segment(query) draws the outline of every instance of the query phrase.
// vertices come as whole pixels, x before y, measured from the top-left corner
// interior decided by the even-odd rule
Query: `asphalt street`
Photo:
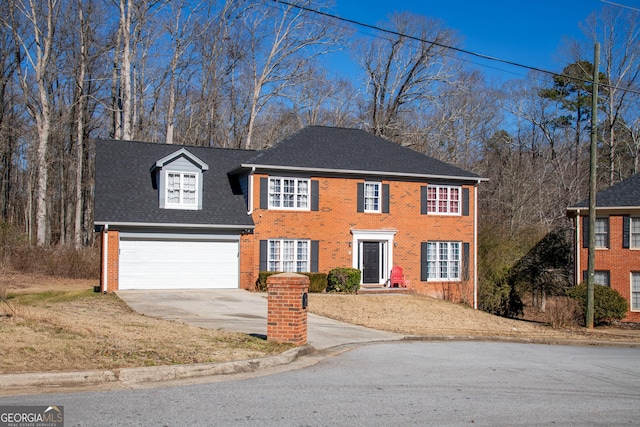
[[[63,405],[66,426],[316,426],[473,425],[491,426],[508,425],[637,425],[640,418],[640,350],[636,348],[549,345],[479,342],[388,342],[360,346],[334,357],[318,359],[318,363],[298,369],[268,375],[216,377],[212,383],[102,392],[91,392],[1,397],[0,405]]]

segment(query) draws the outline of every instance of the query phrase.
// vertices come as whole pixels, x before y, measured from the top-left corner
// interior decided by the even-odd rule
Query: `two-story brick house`
[[[260,271],[326,272],[335,267],[354,267],[362,270],[362,286],[388,286],[391,268],[396,265],[403,268],[408,287],[420,293],[464,299],[471,304],[476,302],[477,185],[483,180],[476,175],[359,130],[310,126],[264,151],[254,151],[168,145],[121,141],[96,141],[96,192],[95,225],[103,236],[103,290],[146,288],[197,288],[224,287],[252,289]]]
[[[596,240],[595,265],[595,283],[611,287],[616,290],[629,301],[629,309],[624,321],[631,322],[640,322],[640,174],[637,174],[596,194],[596,215],[595,236]],[[575,285],[585,280],[588,262],[588,239],[589,229],[588,225],[589,203],[588,198],[567,209],[567,214],[574,222],[574,253]]]

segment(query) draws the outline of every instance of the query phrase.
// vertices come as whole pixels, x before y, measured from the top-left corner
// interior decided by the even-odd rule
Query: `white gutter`
[[[157,223],[135,222],[108,222],[112,226],[120,226],[143,227],[147,228],[152,227],[168,228],[166,227],[183,228],[212,229],[220,229],[222,230],[227,229],[242,230],[255,228],[255,225],[222,225],[200,224],[167,223]],[[107,222],[96,222],[93,223],[99,226],[107,226]]]
[[[247,213],[248,215],[252,215],[253,211],[253,203],[254,175],[256,168],[252,167],[248,177],[248,207],[249,209]]]
[[[103,227],[102,240],[103,262],[103,266],[102,271],[103,275],[102,279],[103,287],[103,292],[106,293],[108,292],[108,224],[105,223]]]
[[[596,213],[601,213],[611,211],[617,211],[640,210],[640,206],[618,206],[606,207],[602,206],[596,208]],[[588,214],[589,207],[576,207],[578,208],[572,207],[574,208],[567,208],[567,211],[572,211],[578,215],[585,210]]]
[[[312,173],[325,173],[359,175],[380,175],[396,177],[431,178],[432,179],[441,179],[461,181],[475,181],[480,182],[489,180],[486,178],[440,175],[424,174],[408,173],[381,171],[361,170],[339,169],[316,168],[304,167],[283,166],[271,165],[259,165],[241,164],[240,166],[228,172],[232,173],[237,170],[244,168],[272,170],[282,170]]]

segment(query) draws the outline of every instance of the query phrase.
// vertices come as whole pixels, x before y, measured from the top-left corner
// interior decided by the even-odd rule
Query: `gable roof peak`
[[[162,169],[165,165],[170,163],[181,157],[183,157],[190,161],[200,168],[203,171],[209,170],[209,166],[203,161],[185,148],[180,148],[180,149],[156,161],[154,165],[152,166],[151,171],[158,169]]]

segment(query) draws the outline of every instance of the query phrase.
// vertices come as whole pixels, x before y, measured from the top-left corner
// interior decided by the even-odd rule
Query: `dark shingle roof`
[[[186,147],[174,145],[112,140],[96,140],[95,201],[95,212],[94,221],[98,224],[173,224],[201,226],[218,226],[251,227],[255,224],[247,213],[247,205],[234,175],[228,172],[246,173],[252,166],[276,169],[299,169],[330,173],[345,173],[424,177],[476,181],[482,179],[474,174],[357,129],[310,126],[305,128],[267,150],[261,152],[207,147]],[[209,166],[209,170],[203,172],[203,210],[159,209],[158,189],[154,187],[150,170],[158,161],[184,148]]]
[[[596,208],[602,208],[631,207],[640,207],[640,174],[636,174],[614,185],[596,193]],[[590,200],[586,199],[568,208],[570,209],[581,208],[588,208]]]
[[[201,147],[185,147],[172,145],[110,140],[97,140],[96,145],[95,223],[145,223],[168,224],[191,224],[199,226],[253,226],[253,222],[247,211],[245,200],[240,191],[234,191],[226,171],[233,165],[238,165],[256,152],[248,151]],[[209,169],[203,173],[203,210],[159,209],[158,190],[154,188],[150,169],[159,160],[181,149],[185,148],[191,153],[209,165]]]
[[[351,172],[355,171],[414,175],[475,180],[480,179],[477,175],[368,133],[362,130],[316,126],[308,126],[270,148],[257,154],[242,164],[246,167],[261,166],[292,168],[301,168]]]

